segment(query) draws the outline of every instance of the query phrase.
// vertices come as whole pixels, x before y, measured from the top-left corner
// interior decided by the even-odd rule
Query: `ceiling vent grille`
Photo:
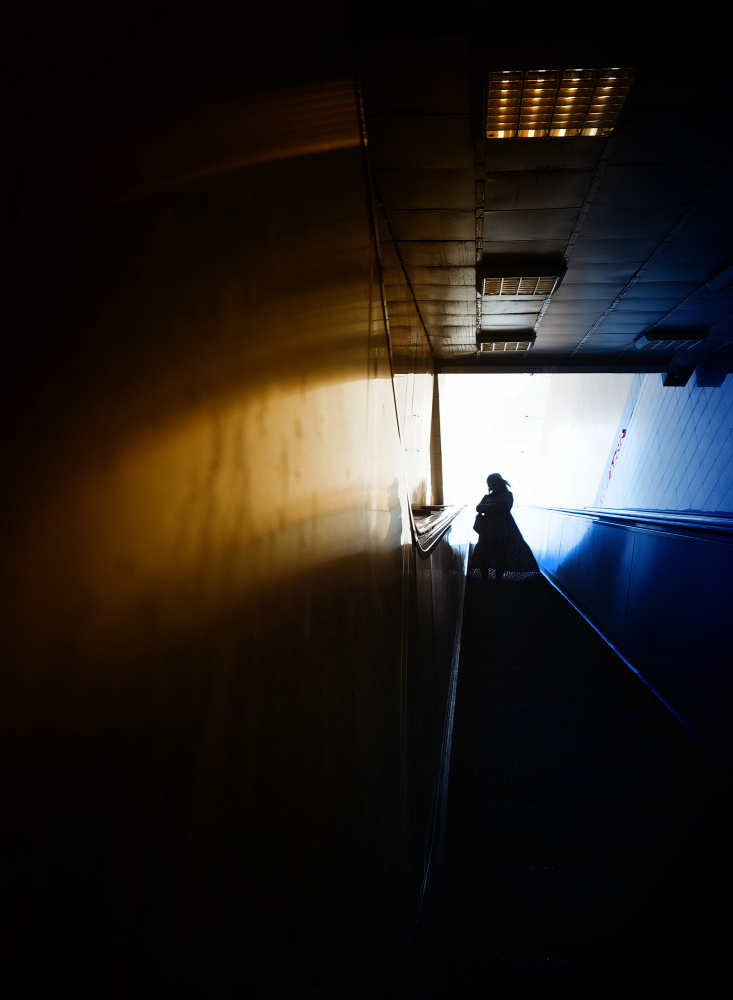
[[[488,296],[530,297],[537,296],[545,297],[552,294],[560,276],[539,276],[537,277],[507,277],[487,278],[483,279],[483,295]]]
[[[658,336],[650,332],[637,338],[634,343],[637,348],[647,353],[670,354],[680,350],[684,350],[696,347],[705,339],[706,331],[696,332],[689,331],[686,337],[680,331],[673,336]]]
[[[494,71],[489,74],[486,121],[486,138],[512,138],[559,137],[607,135],[614,130],[633,81],[635,70],[629,66],[588,69]]]
[[[500,334],[492,334],[483,330],[477,337],[477,345],[479,352],[483,354],[492,353],[519,353],[528,351],[533,345],[536,338],[533,333],[522,331],[522,334],[515,339],[507,339],[507,330]]]
[[[526,351],[530,349],[532,345],[532,341],[504,341],[500,342],[484,342],[480,343],[479,349],[481,353],[514,353]]]

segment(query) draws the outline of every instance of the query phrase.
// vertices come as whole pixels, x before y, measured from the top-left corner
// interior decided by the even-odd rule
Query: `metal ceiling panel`
[[[424,304],[426,309],[439,307],[444,310],[450,309],[465,311],[465,302],[475,303],[476,293],[470,286],[462,285],[418,285],[410,287],[404,282],[400,285],[390,285],[387,289],[387,300],[392,310],[403,309],[403,302],[414,308],[415,299],[420,306]]]
[[[560,290],[570,286],[578,285],[591,287],[595,284],[613,286],[620,291],[634,274],[638,268],[634,262],[581,262],[573,253],[568,272],[565,276]],[[611,294],[611,288],[603,288],[604,294]]]
[[[417,314],[415,305],[411,295],[403,299],[389,298],[387,303],[389,320],[392,321],[396,318],[402,319],[406,317],[412,319],[417,319]]]
[[[635,296],[632,291],[617,302],[613,310],[613,314],[620,315],[631,314],[637,317],[647,316],[651,321],[655,321],[650,317],[660,317],[679,304],[680,297],[663,297],[647,299],[643,297]]]
[[[680,163],[718,163],[730,153],[730,137],[721,126],[721,110],[709,111],[701,101],[694,109],[686,101],[687,107],[684,112],[684,129],[680,128],[681,111],[674,108],[637,108],[619,131],[613,150],[615,162],[663,164]]]
[[[428,267],[465,266],[475,266],[476,247],[475,239],[465,241],[431,240],[406,242],[400,245],[400,255],[407,266],[415,265]]]
[[[578,337],[571,333],[547,335],[542,329],[537,334],[537,339],[532,350],[541,350],[547,352],[554,352],[559,350],[574,349],[578,342]]]
[[[414,285],[464,286],[475,287],[476,278],[475,267],[423,267],[411,264],[408,269],[410,281]],[[402,268],[398,266],[383,268],[383,281],[386,286],[405,284]]]
[[[577,323],[585,324],[589,327],[596,322],[604,310],[606,303],[601,304],[572,302],[570,303],[552,303],[543,317],[542,325],[571,319]]]
[[[674,312],[674,318],[669,320],[682,325],[688,325],[694,322],[706,327],[710,327],[725,320],[729,320],[733,311],[733,295],[728,294],[716,298],[712,296],[696,296],[695,299],[680,303]]]
[[[529,312],[523,313],[498,315],[488,314],[490,315],[482,314],[481,328],[486,330],[500,328],[528,328],[532,329],[535,325],[537,320],[537,312]]]
[[[714,238],[723,234],[733,232],[733,206],[730,202],[726,205],[720,204],[714,206],[696,207],[691,211],[685,222],[682,232],[682,239]]]
[[[616,315],[614,311],[609,317],[605,318],[603,322],[599,327],[598,333],[594,333],[587,343],[594,341],[598,337],[605,335],[618,335],[625,334],[634,336],[643,333],[651,327],[652,323],[649,318],[632,317],[626,314],[620,314]]]
[[[390,209],[388,213],[389,222],[395,238],[398,242],[430,239],[447,240],[466,240],[475,235],[475,217],[473,211],[439,210],[400,210]]]
[[[440,322],[431,321],[427,324],[430,336],[439,336],[452,339],[464,339],[469,336],[471,337],[475,336],[475,322],[466,323],[466,317],[463,317],[463,323],[458,323],[448,322],[444,320]]]
[[[387,119],[372,119],[369,123],[369,138],[370,158],[374,168],[422,168],[461,169],[473,170],[474,158],[474,146],[469,115],[439,117],[433,116]]]
[[[636,355],[641,353],[633,346],[633,336],[619,336],[612,338],[592,338],[581,346],[578,350],[576,356],[584,356],[593,355],[608,356],[612,358],[620,358],[628,352],[634,361],[641,360],[650,360],[647,358],[637,359]]]
[[[522,171],[495,172],[487,179],[485,205],[487,210],[557,209],[571,207],[579,207],[582,203],[593,176],[593,170],[569,170],[557,171],[543,170],[533,172],[529,175]]]
[[[670,300],[677,302],[696,291],[699,286],[699,282],[652,281],[641,278],[633,287],[629,295],[634,299],[655,299],[659,301]]]
[[[733,249],[731,235],[721,235],[711,236],[707,239],[698,237],[672,240],[660,253],[656,263],[682,264],[700,262],[709,262],[712,274],[729,262]]]
[[[503,257],[507,255],[520,253],[535,256],[553,256],[562,255],[567,243],[567,238],[555,239],[543,239],[525,240],[518,244],[511,240],[495,239],[484,229],[483,247],[484,255],[489,256]]]
[[[573,340],[574,345],[578,343],[585,337],[588,330],[588,323],[579,324],[573,322],[551,323],[547,323],[544,319],[537,331],[538,343],[561,336],[567,337]]]
[[[591,207],[581,230],[583,239],[602,238],[610,240],[628,238],[632,236],[637,239],[652,238],[663,239],[679,221],[684,212],[684,205],[671,207],[641,208],[608,207]]]
[[[380,202],[388,212],[391,208],[404,209],[464,209],[473,212],[475,207],[475,181],[467,170],[445,169],[403,168],[399,169],[382,169],[373,171],[373,179]]]
[[[650,324],[655,323],[667,310],[662,306],[661,308],[652,302],[633,302],[625,298],[617,302],[612,311],[608,314],[609,319],[603,319],[603,325],[610,321],[610,317],[627,319],[627,317],[632,318],[637,322]]]
[[[729,160],[713,177],[698,201],[701,206],[716,205],[725,205],[730,206],[733,198],[733,163]]]
[[[581,236],[575,244],[572,255],[572,263],[584,262],[622,264],[626,266],[633,266],[635,272],[659,246],[659,239],[639,238],[611,239],[600,236],[591,239],[586,237],[584,229]]]
[[[567,276],[560,287],[554,294],[552,298],[552,306],[565,302],[570,303],[585,302],[589,304],[596,302],[604,304],[621,292],[626,285],[626,281],[620,282],[599,284],[573,283],[567,283]]]
[[[577,207],[567,209],[553,209],[514,211],[487,211],[484,215],[484,236],[494,241],[509,240],[520,242],[539,240],[568,240],[577,215]]]
[[[418,301],[423,301],[427,300],[438,301],[447,306],[451,307],[466,301],[475,303],[476,295],[475,289],[471,286],[459,285],[422,285],[412,284],[413,291]]]
[[[523,299],[498,298],[491,300],[484,298],[483,305],[483,312],[485,316],[508,316],[518,314],[533,313],[538,314],[544,302],[544,297],[539,297],[534,301]]]
[[[713,176],[717,168],[716,163],[672,164],[662,165],[658,164],[613,164],[608,166],[594,201],[595,207],[632,207],[651,208],[661,206],[686,206],[698,196]]]
[[[706,261],[693,261],[689,260],[682,263],[674,263],[658,258],[650,266],[645,269],[644,276],[644,284],[648,281],[672,282],[677,283],[702,284],[715,274],[716,270]]]
[[[424,317],[436,316],[441,317],[448,317],[452,316],[461,317],[471,316],[475,315],[476,309],[476,305],[475,300],[459,301],[453,301],[435,298],[435,300],[418,300],[418,304],[421,312]]]
[[[580,137],[572,138],[502,139],[485,141],[487,169],[492,172],[513,170],[531,172],[539,170],[594,170],[603,152],[607,142],[605,137]]]

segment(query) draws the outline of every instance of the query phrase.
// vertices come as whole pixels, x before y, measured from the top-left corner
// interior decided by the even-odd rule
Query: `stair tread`
[[[701,986],[714,988],[727,976],[725,924],[717,915],[730,893],[728,854],[732,831],[728,817],[731,780],[627,665],[545,580],[525,585],[468,587],[451,753],[443,878],[430,995],[434,998],[482,994],[615,995],[632,981],[654,989]]]

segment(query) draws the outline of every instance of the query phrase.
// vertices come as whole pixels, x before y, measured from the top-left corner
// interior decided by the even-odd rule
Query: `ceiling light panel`
[[[524,71],[494,71],[489,74],[486,128],[486,138],[527,138],[551,136],[556,137],[606,135],[613,131],[633,81],[634,69],[627,67],[609,67],[600,69],[534,70]]]

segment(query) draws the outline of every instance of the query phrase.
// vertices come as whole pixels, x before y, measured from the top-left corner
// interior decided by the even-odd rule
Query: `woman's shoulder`
[[[507,490],[497,494],[491,498],[495,505],[503,510],[510,510],[513,504],[513,495]]]

